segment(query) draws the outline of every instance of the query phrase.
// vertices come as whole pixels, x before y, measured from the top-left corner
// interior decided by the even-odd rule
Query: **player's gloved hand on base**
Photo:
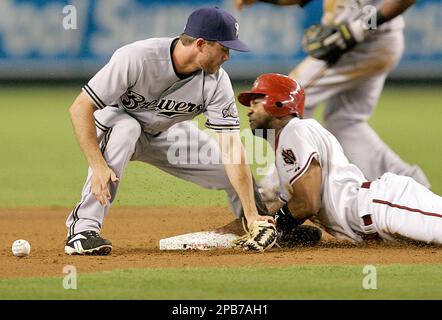
[[[315,226],[302,225],[306,219],[295,219],[292,215],[287,205],[286,204],[276,212],[275,217],[277,233],[277,243],[280,247],[289,248],[297,246],[312,246],[317,244],[321,240],[322,234],[321,230]]]
[[[336,63],[343,54],[353,49],[356,45],[364,40],[367,31],[362,20],[360,19],[351,22],[334,25],[327,25],[317,24],[310,27],[304,32],[303,41],[302,41],[304,49],[309,55],[315,58],[326,61],[330,64]]]
[[[233,243],[234,247],[239,248],[246,250],[257,251],[263,251],[272,248],[276,241],[277,235],[276,227],[273,221],[269,220],[256,220],[250,224],[249,229],[246,234],[234,240]]]

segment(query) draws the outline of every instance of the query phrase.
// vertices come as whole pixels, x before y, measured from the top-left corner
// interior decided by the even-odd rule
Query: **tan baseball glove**
[[[263,251],[272,247],[276,243],[277,237],[277,233],[276,228],[274,223],[270,221],[260,221],[256,220],[250,227],[250,230],[244,235],[239,237],[233,241],[234,247],[239,248],[246,250],[257,251]]]

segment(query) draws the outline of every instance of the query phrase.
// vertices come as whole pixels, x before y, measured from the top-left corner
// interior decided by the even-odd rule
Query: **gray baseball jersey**
[[[140,161],[151,164],[171,174],[206,188],[225,190],[232,209],[237,217],[241,217],[243,213],[241,202],[229,180],[221,161],[207,162],[201,154],[206,155],[207,150],[213,151],[212,155],[215,161],[220,155],[218,143],[206,133],[200,130],[189,120],[200,114],[204,114],[207,118],[206,127],[216,130],[238,130],[240,126],[232,87],[228,75],[222,68],[215,74],[207,74],[200,70],[183,80],[176,74],[171,57],[176,39],[170,38],[157,38],[132,43],[117,50],[110,60],[82,89],[88,95],[99,109],[94,114],[97,130],[97,136],[103,156],[109,166],[120,179],[129,161]],[[119,181],[111,183],[109,187],[111,196],[109,203],[102,207],[91,192],[92,171],[90,167],[87,178],[83,188],[81,200],[67,218],[68,236],[87,230],[100,231],[106,216],[119,188]],[[168,152],[172,150],[182,150],[192,161],[171,163]],[[258,212],[264,214],[266,210],[254,184]],[[192,139],[168,139],[175,133]]]
[[[154,38],[133,43],[118,49],[114,54],[108,64],[101,69],[89,82],[83,89],[95,103],[98,108],[117,107],[125,111],[139,121],[142,127],[143,131],[152,133],[166,130],[176,123],[191,119],[202,113],[207,117],[206,126],[214,130],[227,129],[239,129],[240,125],[231,82],[227,74],[222,68],[215,74],[207,74],[201,70],[184,79],[180,79],[175,72],[171,56],[173,45],[177,39],[169,38]]]

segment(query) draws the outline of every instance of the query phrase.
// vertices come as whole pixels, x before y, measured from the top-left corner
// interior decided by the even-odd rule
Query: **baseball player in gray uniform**
[[[409,240],[442,245],[442,198],[409,177],[388,173],[373,181],[367,181],[360,169],[349,162],[336,138],[325,129],[314,119],[302,119],[304,104],[304,90],[300,84],[287,76],[276,74],[265,74],[258,77],[252,88],[239,94],[238,99],[242,105],[250,106],[248,114],[251,129],[274,130],[276,138],[274,146],[277,170],[281,181],[280,186],[281,198],[284,204],[277,212],[275,218],[278,222],[278,216],[287,216],[293,219],[293,223],[302,224],[306,218],[320,225],[337,238],[354,242],[361,242],[369,240],[398,241]]]
[[[169,173],[207,188],[224,189],[227,193],[232,209],[238,218],[244,214],[250,229],[257,228],[264,233],[272,233],[274,228],[266,228],[266,223],[273,224],[272,218],[258,214],[265,213],[265,205],[258,210],[256,202],[260,202],[257,190],[255,201],[252,175],[246,161],[239,133],[240,126],[232,86],[228,75],[220,66],[229,59],[229,50],[248,51],[248,47],[238,39],[239,25],[229,13],[217,7],[206,7],[194,11],[189,17],[183,34],[176,38],[156,38],[132,43],[117,50],[109,61],[83,88],[83,92],[76,99],[69,110],[77,139],[89,164],[88,176],[82,192],[81,200],[67,218],[66,225],[68,229],[65,254],[78,254],[108,255],[112,249],[111,242],[101,237],[100,232],[110,206],[116,195],[123,172],[129,161],[137,160],[154,165]],[[229,160],[234,152],[241,154],[239,164],[227,161],[204,161],[197,156],[202,148],[217,152],[220,160]],[[218,143],[187,120],[203,114],[207,117],[206,127],[217,131]],[[195,161],[171,161],[169,151],[173,145],[173,150],[185,150]],[[175,139],[183,133],[187,139]]]
[[[369,125],[368,121],[378,101],[388,74],[398,63],[404,49],[404,38],[403,34],[404,20],[401,14],[415,2],[414,0],[324,0],[321,25],[313,26],[305,31],[304,46],[309,56],[290,72],[289,76],[298,81],[304,86],[306,94],[305,118],[312,117],[316,106],[321,102],[325,102],[324,120],[323,125],[338,139],[350,161],[358,166],[368,179],[376,179],[387,171],[411,177],[426,187],[430,187],[429,181],[419,166],[407,164],[392,150],[387,146]],[[265,200],[273,200],[277,199],[278,178],[274,165],[267,176],[261,180],[260,185]],[[261,1],[282,5],[300,4],[304,5],[311,0],[267,0]],[[255,2],[255,0],[234,0],[238,9]]]

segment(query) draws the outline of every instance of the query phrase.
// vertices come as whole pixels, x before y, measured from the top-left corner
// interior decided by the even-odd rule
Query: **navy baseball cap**
[[[204,7],[193,12],[188,18],[184,31],[185,34],[195,38],[202,38],[206,40],[215,41],[228,48],[233,50],[245,52],[250,51],[249,47],[244,43],[238,39],[239,33],[239,25],[235,18],[228,12],[215,6],[216,7]]]

